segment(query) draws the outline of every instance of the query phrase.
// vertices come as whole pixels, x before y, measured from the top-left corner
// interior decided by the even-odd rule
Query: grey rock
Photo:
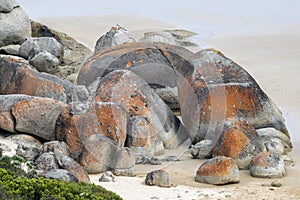
[[[135,157],[133,153],[130,148],[124,147],[126,148],[119,148],[115,155],[116,157],[116,161],[114,169],[129,169],[134,167],[135,163]]]
[[[10,135],[5,138],[13,142],[18,145],[22,146],[23,145],[36,146],[34,147],[40,148],[42,144],[36,137],[26,134],[14,134]]]
[[[212,140],[208,139],[204,139],[206,140],[203,140],[199,142],[194,145],[191,145],[191,154],[193,157],[194,158],[203,158],[208,156],[209,155],[212,148],[213,147]]]
[[[56,57],[52,54],[47,51],[42,50],[33,57],[34,58],[29,59],[29,63],[39,71],[41,72],[52,73],[57,70],[58,64],[59,66],[59,61],[57,57]]]
[[[29,17],[23,10],[23,9],[19,7],[15,7],[11,12],[7,13],[1,13],[0,11],[0,47],[5,46],[12,44],[20,44],[25,41],[25,38],[31,36],[31,26],[30,22]]]
[[[177,87],[161,87],[163,88],[157,87],[152,86],[153,89],[156,94],[169,106],[172,111],[179,111],[179,106],[178,91]]]
[[[40,37],[38,38],[28,37],[25,42],[22,43],[20,48],[19,52],[21,56],[27,59],[31,59],[32,58],[42,51],[46,51],[53,55],[60,61],[62,60],[63,56],[64,50],[62,46],[55,38],[51,37]]]
[[[275,153],[269,152],[261,152],[261,153],[254,157],[253,158],[250,164],[250,173],[253,177],[270,178],[281,178],[285,176],[286,175],[285,164],[283,158],[279,155]]]
[[[56,155],[57,160],[60,167],[67,170],[73,175],[74,175],[79,182],[90,182],[90,180],[87,172],[85,168],[81,166],[73,159],[68,156],[62,155]]]
[[[145,184],[148,185],[152,186],[155,185],[162,187],[170,187],[170,180],[169,175],[166,171],[162,170],[156,170],[147,174],[145,181]]]
[[[272,181],[271,186],[276,187],[281,187],[282,185],[280,181],[278,180],[274,180],[276,181]]]
[[[115,182],[115,180],[116,182],[115,177],[112,173],[113,172],[108,171],[108,172],[103,173],[99,179],[99,182]]]
[[[107,48],[121,44],[124,44],[133,41],[128,34],[127,30],[123,27],[117,24],[118,25],[113,26],[110,31],[103,35],[97,40],[94,52],[95,53],[106,48]]]
[[[15,1],[17,0],[1,0],[0,5],[0,13],[7,13],[11,12],[14,8],[18,7],[20,5]]]
[[[136,169],[133,167],[132,168],[126,169],[114,169],[113,168],[112,173],[117,176],[122,176],[133,177],[137,175]]]
[[[239,181],[239,172],[238,167],[235,163],[233,159],[228,157],[223,156],[219,156],[208,160],[201,165],[197,171],[196,174],[195,180],[196,182],[205,183],[217,185],[222,185],[230,183],[238,183]]]
[[[78,181],[76,177],[67,170],[63,169],[52,169],[48,171],[38,172],[38,176],[51,179],[57,179],[66,182],[73,182],[77,183]]]
[[[161,163],[159,159],[155,157],[142,156],[138,156],[137,158],[136,156],[135,164],[144,164],[157,165],[161,165]]]
[[[76,73],[74,73],[69,75],[64,79],[74,84],[76,84],[77,75],[79,74]]]
[[[12,55],[19,56],[19,53],[20,45],[10,45],[6,46],[0,47],[0,54]]]
[[[22,144],[24,145],[18,145],[18,147],[16,151],[16,154],[23,157],[24,158],[28,161],[32,161],[36,160],[36,159],[40,154],[40,149],[39,147],[26,144]]]
[[[54,153],[56,157],[59,156],[69,156],[70,154],[69,148],[65,142],[61,141],[49,141],[51,142],[46,142],[42,145],[41,152],[41,153],[45,153],[52,152]]]
[[[48,152],[50,153],[44,153],[42,154],[35,160],[35,164],[38,170],[48,171],[52,169],[58,169],[59,167],[57,160],[53,152]]]

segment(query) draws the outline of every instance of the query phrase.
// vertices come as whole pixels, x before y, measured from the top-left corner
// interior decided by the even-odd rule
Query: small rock
[[[133,177],[137,175],[136,170],[133,166],[132,168],[126,169],[116,169],[112,170],[112,173],[117,176],[122,176]]]
[[[238,183],[239,181],[239,172],[238,168],[233,159],[228,157],[223,156],[219,156],[208,160],[201,165],[197,171],[195,180],[196,182],[212,184],[217,185],[221,185],[231,183]]]
[[[250,173],[253,177],[270,178],[281,178],[285,176],[286,174],[285,166],[283,158],[279,155],[275,153],[269,152],[261,152],[261,153],[254,157],[253,158],[250,164]]]
[[[51,169],[58,169],[59,167],[57,160],[53,152],[48,152],[50,153],[45,153],[40,155],[35,161],[35,164],[38,170],[49,171]]]
[[[112,173],[113,172],[108,171],[108,172],[103,173],[99,179],[99,182],[115,182],[115,180],[116,182],[115,177]]]
[[[146,164],[155,165],[159,165],[162,163],[159,161],[160,160],[154,157],[150,157],[141,155],[141,156],[136,157],[135,162],[135,164]]]
[[[166,171],[162,170],[156,170],[147,174],[145,181],[145,184],[148,185],[152,186],[155,185],[162,187],[170,187],[170,180],[169,175]]]
[[[199,142],[194,145],[191,145],[191,154],[193,157],[194,158],[203,158],[208,156],[209,155],[212,148],[213,147],[212,140],[208,139],[204,139],[206,140],[203,140]]]
[[[280,181],[278,180],[276,180],[272,182],[271,185],[271,186],[276,187],[281,187],[282,185]]]
[[[7,45],[9,46],[4,46],[0,48],[0,54],[11,55],[19,56],[19,51],[20,45]]]
[[[56,157],[60,155],[61,156],[68,156],[70,155],[70,151],[68,146],[65,142],[61,141],[49,141],[51,142],[46,142],[42,145],[41,152],[41,153],[45,153],[52,152],[54,153]]]
[[[52,54],[47,51],[42,50],[33,57],[29,59],[29,63],[34,67],[40,72],[52,73],[57,70],[57,68],[59,64],[59,60]]]

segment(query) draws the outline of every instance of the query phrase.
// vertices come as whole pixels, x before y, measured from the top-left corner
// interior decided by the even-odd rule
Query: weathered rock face
[[[20,5],[14,0],[2,0],[0,3],[0,13],[7,13],[11,12],[14,8],[18,7]]]
[[[117,69],[129,69],[144,79],[156,92],[157,89],[159,96],[173,109],[179,109],[177,94],[177,89],[176,74],[172,67],[174,62],[185,65],[183,57],[187,57],[192,55],[192,52],[180,47],[166,44],[158,43],[153,44],[147,43],[134,43],[120,45],[100,51],[87,60],[84,65],[80,70],[77,79],[77,83],[89,86],[99,77],[103,77],[107,74]]]
[[[133,41],[128,34],[127,30],[119,25],[116,25],[112,27],[111,30],[104,35],[103,35],[97,40],[95,48],[94,53],[96,53],[101,50],[114,46],[131,42]]]
[[[95,134],[86,138],[85,142],[84,140],[83,150],[80,156],[79,161],[80,165],[86,168],[88,173],[100,173],[117,168],[119,169],[132,168],[135,163],[134,155],[128,151],[128,149],[121,148],[117,147],[116,142],[106,136],[99,134]]]
[[[74,101],[85,101],[88,97],[88,93],[87,89],[83,86],[77,86],[67,81],[58,78],[58,77],[43,73],[40,73],[34,69],[24,61],[10,57],[0,57],[0,95],[11,94],[26,94],[32,96],[48,97],[51,98],[68,103]]]
[[[0,54],[8,55],[12,55],[19,56],[19,51],[20,45],[7,45],[9,46],[4,46],[0,48]]]
[[[105,103],[89,102],[73,102],[66,107],[60,115],[57,121],[56,128],[56,138],[61,141],[65,141],[69,147],[71,156],[72,158],[77,159],[83,148],[85,139],[92,135],[96,134],[100,134],[105,135],[115,141],[119,147],[123,147],[125,143],[126,135],[126,129],[127,115],[124,109],[120,106],[114,103],[109,102]]]
[[[78,181],[76,177],[67,170],[63,169],[50,169],[52,170],[44,171],[38,171],[37,174],[38,176],[51,179],[58,179],[64,182],[73,182],[77,183]]]
[[[237,166],[233,160],[234,159],[227,157],[223,156],[219,156],[208,160],[201,165],[196,173],[196,177],[195,179],[197,182],[217,185],[221,185],[231,183],[238,183],[239,181],[239,171]]]
[[[15,103],[12,107],[12,113],[16,121],[16,127],[15,125],[16,130],[27,133],[30,133],[46,140],[55,140],[55,126],[57,118],[66,105],[62,102],[58,101],[48,98],[35,97],[34,99],[19,101],[21,102]]]
[[[25,100],[29,100],[34,98],[35,97],[24,95],[0,95],[0,128],[10,132],[16,132],[15,127],[15,120],[13,115],[12,114],[12,106],[16,103]]]
[[[224,120],[224,125],[220,136],[215,146],[212,151],[212,157],[220,156],[224,156],[233,158],[240,169],[245,169],[249,168],[249,165],[254,155],[255,156],[264,150],[264,146],[256,132],[254,128],[247,122],[242,120],[238,120],[231,118]]]
[[[285,166],[283,158],[279,155],[275,153],[269,152],[261,152],[261,153],[252,159],[250,166],[250,171],[251,175],[255,177],[268,178],[281,178],[285,176],[286,174]]]
[[[30,21],[28,16],[23,10],[21,7],[19,7],[15,1],[9,1],[5,0],[0,2],[0,47],[12,44],[20,44],[24,41],[26,37],[30,37],[31,35],[31,26]]]
[[[145,181],[145,184],[148,185],[152,186],[155,185],[162,187],[170,187],[170,180],[169,175],[166,171],[162,170],[156,170],[147,174]]]
[[[48,171],[52,169],[57,169],[59,168],[56,157],[55,156],[53,152],[48,152],[50,153],[44,153],[39,156],[35,161],[35,164],[38,170]]]
[[[195,54],[190,60],[191,66],[176,65],[176,70],[178,74],[178,85],[182,119],[191,134],[191,139],[195,142],[205,138],[210,140],[218,130],[220,125],[225,118],[234,117],[243,119],[249,122],[255,128],[272,127],[280,131],[288,137],[289,135],[280,111],[261,89],[252,77],[243,69],[238,65],[220,53],[214,50],[206,49]]]
[[[93,101],[100,102],[115,102],[123,106],[130,117],[135,116],[143,117],[153,126],[155,133],[149,134],[153,136],[157,135],[160,140],[162,140],[166,148],[174,148],[176,147],[188,139],[188,136],[180,121],[178,119],[164,102],[158,97],[144,80],[129,70],[115,70],[103,78],[100,82]]]
[[[155,154],[155,144],[158,139],[157,135],[154,135],[155,131],[152,125],[144,117],[134,116],[129,119],[127,125],[127,136],[125,146],[129,147],[133,150],[136,157],[145,155],[148,156],[154,156]]]
[[[65,142],[59,141],[49,141],[51,142],[46,142],[42,145],[41,152],[42,153],[47,153],[52,152],[54,153],[56,157],[60,155],[61,156],[68,156],[70,155],[70,151],[69,148]]]

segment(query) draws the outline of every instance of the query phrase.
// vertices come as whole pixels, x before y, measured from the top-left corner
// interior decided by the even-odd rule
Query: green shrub
[[[44,178],[39,178],[31,172],[29,173],[24,172],[21,168],[21,163],[24,162],[21,157],[16,157],[1,156],[0,161],[0,199],[19,200],[87,200],[119,200],[122,198],[112,192],[108,191],[101,186],[97,186],[93,184],[83,183],[63,182],[59,180],[48,179]]]

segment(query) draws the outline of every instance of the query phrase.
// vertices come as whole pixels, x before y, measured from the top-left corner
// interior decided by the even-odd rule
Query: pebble
[[[278,180],[276,180],[272,182],[271,185],[271,186],[276,187],[281,187],[282,185],[280,181]]]

